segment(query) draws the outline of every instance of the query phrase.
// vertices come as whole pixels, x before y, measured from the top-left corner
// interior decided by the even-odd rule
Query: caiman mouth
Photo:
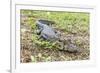
[[[51,24],[55,24],[55,22],[53,21],[48,20],[44,19],[40,19],[36,21],[42,24],[45,24],[50,25]]]

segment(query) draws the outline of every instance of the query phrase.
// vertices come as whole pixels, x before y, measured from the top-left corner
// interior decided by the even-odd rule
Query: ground
[[[89,13],[70,12],[58,12],[42,11],[25,10],[21,10],[20,15],[21,19],[19,20],[21,20],[20,24],[21,28],[21,31],[20,36],[21,36],[20,40],[21,44],[20,43],[21,47],[21,54],[20,52],[21,56],[20,59],[22,60],[19,60],[23,63],[36,62],[44,62],[51,61],[49,62],[58,61],[64,61],[81,60],[88,60],[89,58],[90,53],[89,44]],[[83,50],[80,52],[76,52],[72,53],[67,51],[60,50],[56,48],[54,47],[56,46],[52,46],[52,44],[48,42],[44,41],[42,41],[38,40],[38,35],[36,35],[36,20],[39,19],[45,19],[50,20],[55,22],[56,23],[52,25],[53,28],[60,32],[62,36],[61,39],[66,38],[71,38],[71,39],[76,46],[79,46],[77,47]]]

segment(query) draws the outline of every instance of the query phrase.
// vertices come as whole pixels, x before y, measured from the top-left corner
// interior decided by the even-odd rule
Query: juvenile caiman
[[[75,52],[79,51],[80,53],[80,49],[78,49],[78,47],[74,44],[71,42],[71,38],[66,40],[62,40],[60,36],[60,33],[59,33],[50,26],[51,24],[55,24],[53,23],[55,22],[46,20],[40,19],[36,21],[36,24],[38,28],[39,32],[38,32],[40,36],[40,38],[42,38],[46,40],[52,41],[56,41],[56,40],[60,43],[61,47],[60,50],[65,50],[71,52]]]

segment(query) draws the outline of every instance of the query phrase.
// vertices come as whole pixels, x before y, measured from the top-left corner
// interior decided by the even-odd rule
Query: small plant
[[[56,49],[60,48],[59,44],[56,40],[56,42],[53,42],[41,39],[41,37],[39,40],[39,36],[35,34],[33,34],[32,39],[33,41],[36,45],[41,47],[42,48],[55,49]]]

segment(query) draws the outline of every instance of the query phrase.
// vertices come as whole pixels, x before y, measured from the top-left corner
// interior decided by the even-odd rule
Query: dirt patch
[[[71,39],[74,43],[76,42],[78,47],[82,49],[84,49],[84,51],[75,53],[71,53],[67,51],[61,51],[56,49],[42,48],[37,48],[34,44],[34,42],[32,42],[32,30],[29,26],[21,25],[21,31],[22,29],[21,34],[21,62],[24,63],[32,62],[32,58],[33,56],[33,61],[36,62],[41,62],[52,61],[50,62],[55,61],[64,61],[79,60],[85,60],[89,59],[89,52],[90,54],[89,50],[89,46],[88,48],[89,42],[88,44],[89,39],[88,41],[88,36],[82,36],[84,37],[77,35],[69,34],[66,36],[67,35],[63,36],[64,39],[64,37],[68,38],[72,38]]]

